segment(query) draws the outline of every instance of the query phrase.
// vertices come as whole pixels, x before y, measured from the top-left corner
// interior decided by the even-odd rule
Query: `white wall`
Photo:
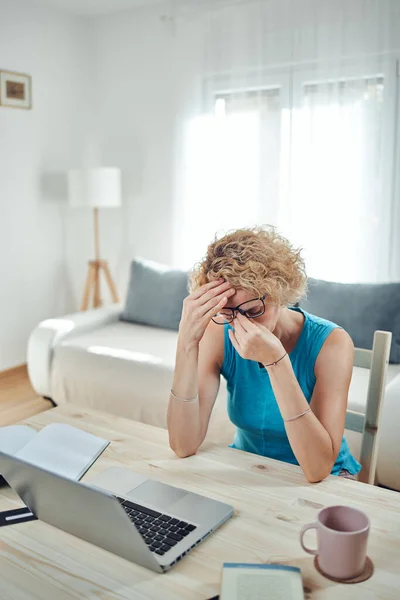
[[[118,166],[122,169],[124,205],[122,211],[110,211],[107,215],[108,229],[103,228],[103,252],[112,263],[120,290],[125,290],[129,262],[134,255],[141,255],[149,259],[170,262],[172,255],[173,204],[174,184],[175,132],[177,109],[177,91],[176,68],[174,64],[174,40],[170,30],[159,18],[160,11],[154,8],[147,10],[135,10],[111,17],[97,18],[94,24],[95,61],[97,66],[97,79],[95,87],[97,100],[98,118],[95,128],[101,164]]]
[[[68,167],[80,161],[83,134],[86,126],[87,92],[90,81],[89,56],[87,41],[87,21],[81,18],[74,18],[27,0],[0,0],[0,68],[32,74],[33,96],[33,110],[22,110],[0,107],[0,371],[25,362],[27,338],[33,327],[42,319],[63,314],[77,307],[72,284],[75,274],[67,268],[66,260],[67,242],[65,226],[67,211],[64,180],[60,176]]]
[[[95,99],[96,115],[92,142],[98,150],[98,164],[119,166],[122,170],[123,184],[123,211],[108,211],[107,224],[102,230],[103,253],[111,262],[119,289],[124,297],[129,271],[129,263],[135,255],[173,265],[179,210],[180,172],[175,168],[180,162],[182,127],[185,116],[193,110],[199,102],[203,69],[204,20],[202,15],[187,18],[178,16],[176,20],[170,12],[171,3],[167,2],[158,6],[150,6],[110,16],[93,19],[94,60],[96,65]]]

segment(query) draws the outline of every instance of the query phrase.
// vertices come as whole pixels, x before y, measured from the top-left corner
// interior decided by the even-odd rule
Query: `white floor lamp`
[[[93,169],[72,170],[68,172],[68,190],[70,207],[93,207],[94,221],[94,235],[95,259],[89,261],[88,272],[81,307],[83,311],[88,309],[91,296],[93,296],[93,307],[96,308],[102,305],[100,289],[100,274],[102,270],[114,303],[119,301],[117,290],[111,275],[107,261],[100,259],[98,218],[98,208],[113,208],[121,206],[121,177],[120,170],[116,168],[91,168]]]

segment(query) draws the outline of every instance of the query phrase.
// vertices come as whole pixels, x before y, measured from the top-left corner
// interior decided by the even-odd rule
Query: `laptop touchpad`
[[[173,504],[187,495],[188,492],[153,480],[147,480],[147,481],[128,492],[127,497],[139,503],[153,506],[159,510],[165,510]]]

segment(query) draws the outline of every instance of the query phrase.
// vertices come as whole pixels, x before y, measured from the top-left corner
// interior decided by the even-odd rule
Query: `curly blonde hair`
[[[202,285],[222,277],[237,289],[242,289],[253,293],[255,297],[267,294],[269,301],[283,306],[295,304],[305,295],[307,284],[304,260],[301,256],[301,249],[294,248],[287,239],[278,233],[273,226],[261,226],[230,231],[219,239],[215,238],[213,242],[208,246],[206,254],[202,261],[196,265],[189,275],[189,288],[192,292]]]

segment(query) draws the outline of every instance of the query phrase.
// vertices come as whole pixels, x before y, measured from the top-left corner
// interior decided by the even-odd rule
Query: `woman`
[[[331,474],[354,477],[361,467],[351,454],[343,436],[348,395],[353,363],[353,343],[348,334],[336,325],[292,306],[304,296],[307,282],[303,260],[298,252],[273,227],[237,230],[210,244],[205,259],[191,275],[191,293],[184,302],[178,337],[176,364],[168,411],[168,428],[171,447],[180,458],[195,454],[205,437],[211,413],[219,389],[220,373],[227,379],[229,417],[237,428],[233,447],[291,463],[300,465],[309,483],[320,481]]]

